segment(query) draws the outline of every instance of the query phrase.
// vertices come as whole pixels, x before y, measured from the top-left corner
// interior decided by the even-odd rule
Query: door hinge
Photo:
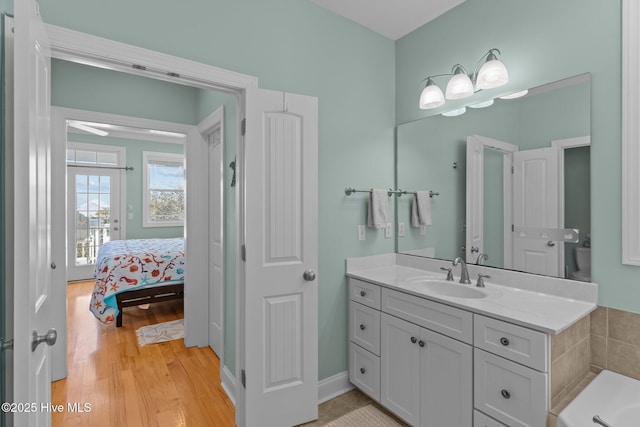
[[[515,230],[514,224],[512,224],[511,229],[512,232],[516,231]]]
[[[5,350],[13,349],[14,345],[14,341],[13,339],[5,340],[5,338],[0,338],[0,350],[4,351]]]
[[[243,118],[241,122],[241,135],[244,136],[246,132],[246,118]]]
[[[241,247],[241,259],[242,261],[246,261],[246,246],[243,244]]]
[[[241,383],[244,389],[245,388],[246,390],[246,376],[245,371],[243,368],[241,371]]]
[[[514,166],[511,166],[511,173],[514,174]]]

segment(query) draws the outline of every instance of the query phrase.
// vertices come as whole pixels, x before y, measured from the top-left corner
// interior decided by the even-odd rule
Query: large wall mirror
[[[590,74],[583,74],[530,89],[526,95],[516,99],[496,99],[493,105],[483,108],[468,108],[465,114],[455,117],[433,116],[401,125],[397,128],[397,188],[408,192],[397,197],[397,215],[398,227],[397,248],[399,253],[449,260],[462,256],[470,263],[591,282],[590,199]],[[412,226],[412,208],[415,191],[433,191],[425,212],[430,215],[431,226]]]

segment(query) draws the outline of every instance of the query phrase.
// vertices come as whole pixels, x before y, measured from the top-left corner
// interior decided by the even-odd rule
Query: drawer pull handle
[[[417,338],[415,337],[411,337],[411,342],[415,344],[417,342]]]
[[[425,342],[421,340],[418,342],[418,344],[420,347],[424,347],[425,346]]]
[[[361,374],[365,374],[366,370],[365,368],[360,368],[360,370]]]
[[[363,324],[360,325],[360,330],[363,330],[367,327]]]
[[[502,389],[501,392],[502,397],[505,399],[510,399],[511,396],[509,391],[505,389]]]
[[[505,337],[501,337],[500,339],[500,343],[504,346],[509,346],[510,343],[509,339]]]
[[[366,295],[366,292],[363,290],[360,291],[360,296],[363,297]]]

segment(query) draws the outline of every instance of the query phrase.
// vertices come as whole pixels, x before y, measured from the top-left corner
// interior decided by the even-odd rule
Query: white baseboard
[[[222,386],[229,398],[235,406],[236,402],[235,400],[236,392],[236,381],[234,376],[229,369],[224,365],[221,371],[221,382]]]
[[[355,388],[349,381],[349,375],[347,371],[340,373],[320,381],[318,385],[318,397],[319,401],[318,404],[320,404],[334,398]]]

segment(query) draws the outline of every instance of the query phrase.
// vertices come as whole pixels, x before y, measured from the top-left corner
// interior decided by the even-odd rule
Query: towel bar
[[[391,196],[392,194],[396,194],[400,197],[404,194],[414,194],[417,192],[413,191],[407,191],[399,189],[397,190],[389,189],[388,191],[388,195]],[[354,193],[359,192],[369,192],[372,190],[358,190],[354,188],[350,187],[346,187],[345,189],[345,193],[348,197],[349,196]],[[429,191],[429,196],[431,197],[440,195],[440,193],[439,192]]]

